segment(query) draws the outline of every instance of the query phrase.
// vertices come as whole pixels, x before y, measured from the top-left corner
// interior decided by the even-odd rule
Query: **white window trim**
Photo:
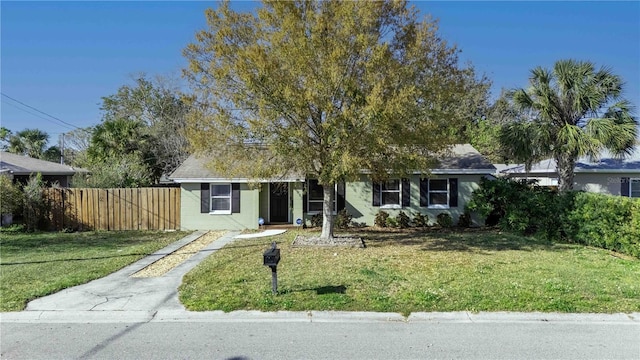
[[[312,203],[323,203],[325,199],[319,200],[311,200],[309,194],[311,192],[307,192],[307,214],[312,215],[321,214],[323,210],[319,211],[309,211],[311,202]],[[337,184],[335,184],[334,189],[333,213],[333,215],[337,215],[337,196],[338,198],[337,189]],[[308,179],[306,183],[307,189],[310,189],[310,181],[316,179]]]
[[[428,209],[448,209],[450,208],[449,203],[450,205],[450,187],[449,180],[448,178],[446,179],[428,179],[428,189],[427,193]],[[445,193],[446,191],[447,201],[446,205],[440,204],[431,204],[431,199],[430,194],[433,193]],[[431,190],[431,181],[433,180],[442,180],[446,182],[446,186],[447,186],[446,190]]]
[[[401,179],[391,179],[388,181],[398,181],[398,190],[383,190],[384,183],[380,183],[378,184],[380,191],[380,209],[402,209],[402,197],[403,193],[402,188],[403,184]],[[383,204],[384,197],[383,194],[386,193],[397,193],[399,194],[398,199],[398,204]]]
[[[635,180],[636,181],[640,182],[640,178],[629,178],[629,197],[632,198],[640,198],[640,196],[638,197],[633,197],[632,184]]]
[[[209,214],[214,215],[228,215],[232,214],[232,188],[231,183],[210,183],[210,197],[209,206],[210,210]],[[229,210],[212,210],[213,204],[213,199],[229,199]],[[213,196],[213,186],[228,186],[229,190],[228,196]]]

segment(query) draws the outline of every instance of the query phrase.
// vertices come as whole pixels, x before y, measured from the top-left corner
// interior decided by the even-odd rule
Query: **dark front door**
[[[288,191],[288,183],[270,183],[270,222],[273,223],[284,222],[288,222],[288,200],[289,196]]]

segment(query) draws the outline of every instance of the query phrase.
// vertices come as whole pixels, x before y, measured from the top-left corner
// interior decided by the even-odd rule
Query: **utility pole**
[[[61,136],[60,146],[61,152],[60,160],[60,164],[63,164],[64,166],[64,153],[65,137],[65,133],[62,133]]]

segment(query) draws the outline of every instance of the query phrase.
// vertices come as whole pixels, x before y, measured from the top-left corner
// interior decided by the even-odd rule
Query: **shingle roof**
[[[480,172],[482,173],[491,174],[496,171],[495,167],[483,156],[474,148],[468,144],[460,144],[452,147],[442,158],[439,165],[432,171],[435,173],[441,172],[454,173],[467,173],[471,172],[476,173]],[[180,182],[199,180],[209,180],[214,179],[218,180],[229,179],[223,174],[214,172],[206,166],[207,159],[198,158],[191,154],[169,177],[175,181]],[[305,179],[303,175],[299,175],[287,180],[292,181]],[[243,179],[234,179],[238,181]],[[278,181],[287,181],[282,179]]]
[[[40,173],[44,175],[73,175],[78,172],[88,172],[88,170],[80,168],[75,168],[70,166],[33,158],[26,156],[5,152],[0,152],[0,170],[4,172],[8,171],[15,175],[29,175],[35,173]]]
[[[435,170],[459,170],[463,172],[473,170],[485,170],[492,174],[496,169],[491,162],[480,153],[470,144],[456,144],[447,153],[447,154],[440,159],[440,163]]]
[[[630,155],[622,159],[616,157],[608,151],[603,151],[600,155],[598,159],[591,159],[587,157],[582,157],[578,159],[574,169],[575,173],[597,172],[608,173],[612,172],[635,173],[640,173],[640,147],[635,147]],[[556,161],[553,159],[547,159],[540,162],[533,164],[529,174],[556,173]],[[519,164],[500,171],[506,174],[517,174],[526,172],[524,164]]]

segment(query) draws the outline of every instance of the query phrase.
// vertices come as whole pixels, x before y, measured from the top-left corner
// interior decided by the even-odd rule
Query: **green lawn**
[[[593,312],[603,313],[640,311],[640,260],[604,250],[569,244],[552,244],[525,237],[502,234],[496,231],[438,232],[365,232],[356,233],[365,239],[367,248],[294,248],[290,246],[296,232],[288,232],[279,237],[238,241],[213,254],[186,276],[180,290],[180,299],[190,311],[252,309],[270,311],[281,310],[329,310],[398,312],[404,314],[420,311],[498,311]],[[262,253],[275,238],[283,256],[278,269],[279,295],[271,296],[271,270],[262,265]]]
[[[23,309],[30,300],[56,292],[62,289],[84,283],[104,276],[120,269],[148,255],[185,236],[185,232],[126,231],[120,232],[49,233],[19,234],[0,233],[0,311],[18,311]]]

